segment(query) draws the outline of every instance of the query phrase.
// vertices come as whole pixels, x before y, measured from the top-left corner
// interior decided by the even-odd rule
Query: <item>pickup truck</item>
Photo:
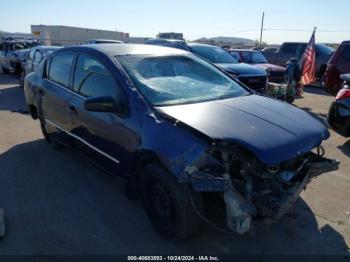
[[[284,42],[281,46],[276,52],[266,51],[262,51],[262,52],[271,64],[275,64],[281,66],[286,66],[286,63],[293,57],[300,61],[307,45],[307,43],[301,42]],[[318,78],[322,78],[324,74],[327,67],[327,63],[335,51],[334,49],[326,45],[322,44],[316,44],[316,65],[317,63],[316,75]]]

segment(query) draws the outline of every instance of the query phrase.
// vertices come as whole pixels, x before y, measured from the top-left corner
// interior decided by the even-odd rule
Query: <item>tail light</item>
[[[341,100],[346,98],[350,98],[350,89],[348,88],[343,88],[342,90],[341,88],[336,97],[336,100]]]

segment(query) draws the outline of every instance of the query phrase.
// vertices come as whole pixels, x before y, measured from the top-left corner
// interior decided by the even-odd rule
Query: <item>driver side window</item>
[[[85,97],[98,96],[110,96],[115,97],[117,96],[118,88],[117,84],[114,78],[107,68],[96,59],[88,55],[80,54],[77,60],[74,76],[73,90],[79,94]]]

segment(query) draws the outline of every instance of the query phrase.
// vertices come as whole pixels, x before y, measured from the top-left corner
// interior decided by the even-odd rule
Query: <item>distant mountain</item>
[[[197,40],[195,41],[204,42],[208,42],[213,41],[223,43],[231,44],[246,43],[252,44],[256,41],[250,39],[234,37],[230,37],[218,36],[220,37],[216,37],[206,38],[204,37]]]

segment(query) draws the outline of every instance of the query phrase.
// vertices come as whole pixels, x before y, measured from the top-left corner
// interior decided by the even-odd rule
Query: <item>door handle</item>
[[[74,106],[70,105],[69,108],[70,115],[77,115],[78,113]]]

